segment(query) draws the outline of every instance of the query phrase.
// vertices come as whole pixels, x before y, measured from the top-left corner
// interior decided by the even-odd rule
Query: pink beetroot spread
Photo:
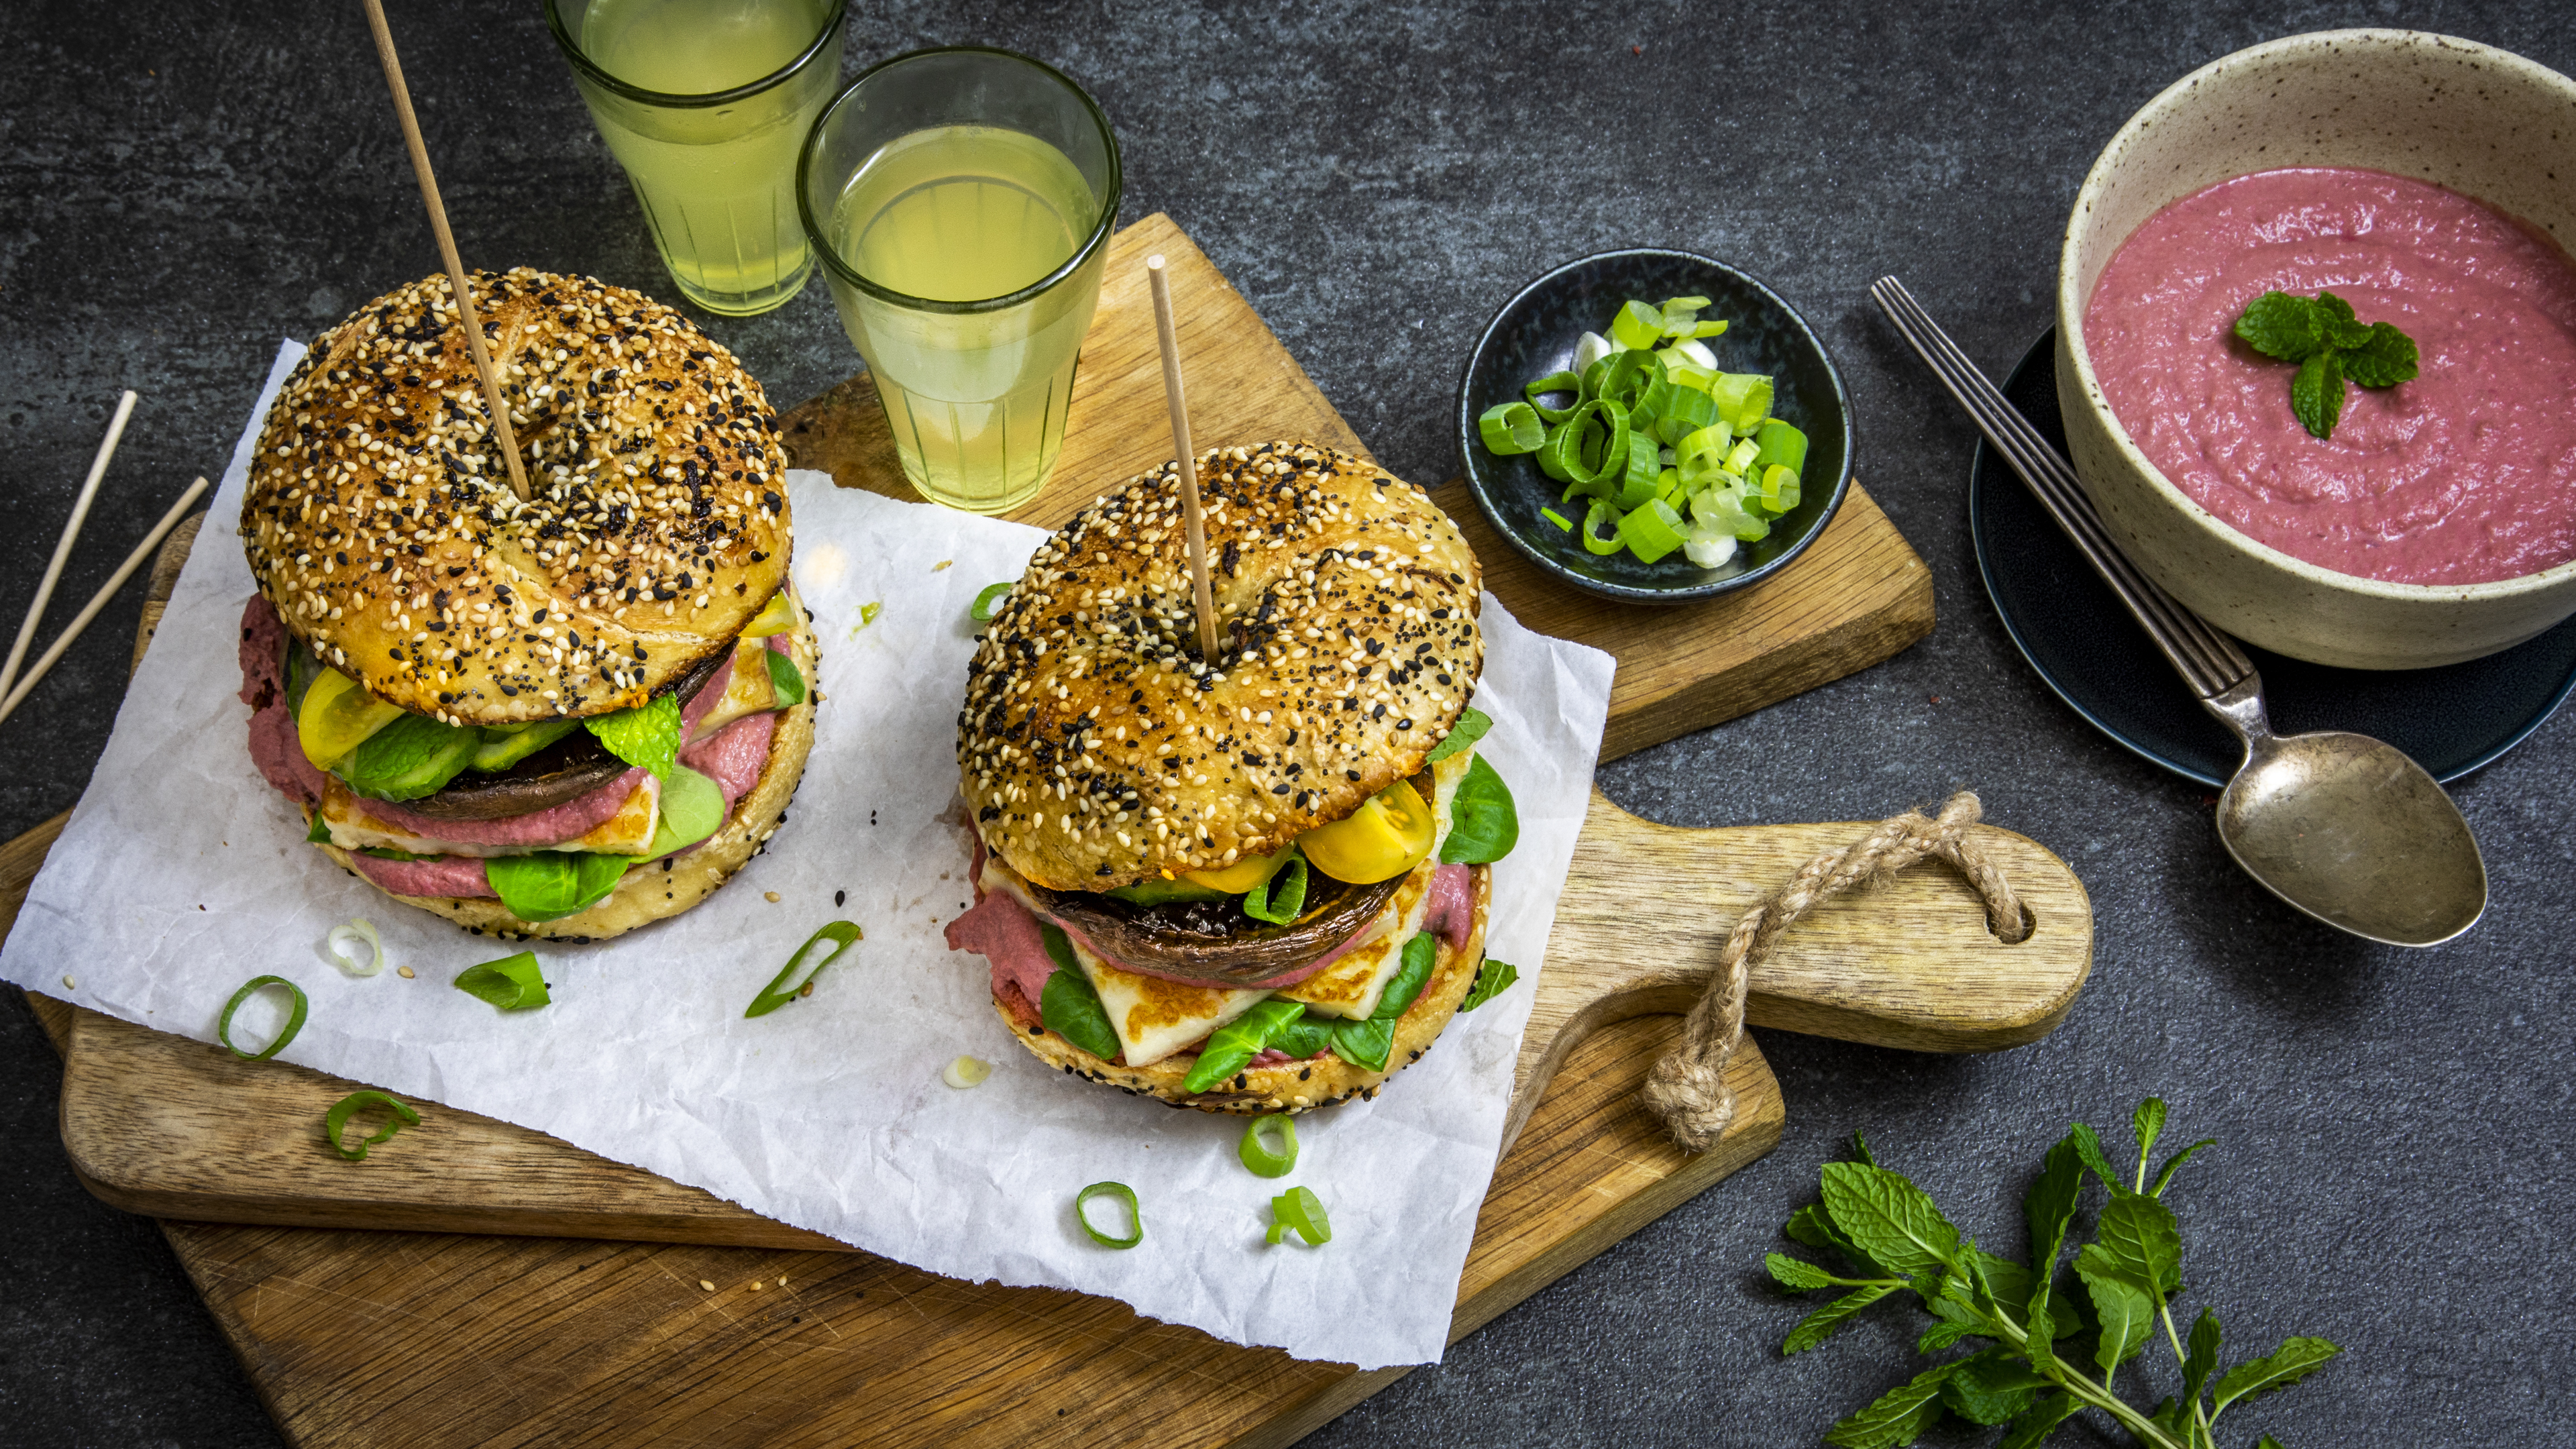
[[[2185,495],[2255,541],[2330,570],[2394,583],[2462,585],[2538,573],[2576,556],[2576,263],[2542,234],[2471,199],[2433,184],[2355,168],[2298,168],[2254,173],[2212,186],[2164,207],[2126,240],[2102,275],[2085,311],[2086,350],[2115,414],[2134,443]],[[2419,344],[2420,376],[2387,389],[2350,388],[2330,441],[2307,434],[2290,409],[2291,365],[2258,354],[2232,334],[2245,305],[2269,289],[2305,296],[2328,290],[2350,303],[2362,323],[2391,322]]]
[[[285,635],[282,623],[264,595],[254,594],[245,607],[239,658],[245,679],[239,696],[255,710],[249,726],[250,753],[263,776],[293,802],[310,807],[320,803],[325,776],[305,757],[287,707],[281,670]],[[450,820],[420,815],[389,801],[368,801],[366,812],[396,830],[461,844],[547,846],[578,838],[615,815],[645,773],[639,767],[596,790],[556,807],[495,820]],[[758,780],[777,724],[775,712],[746,716],[682,748],[679,762],[712,778],[720,788],[728,811]],[[493,897],[480,857],[447,855],[403,862],[352,852],[351,864],[371,882],[393,894],[432,897]],[[683,730],[692,730],[721,700],[732,674],[730,658],[683,708]],[[768,638],[769,648],[784,651],[786,635]]]

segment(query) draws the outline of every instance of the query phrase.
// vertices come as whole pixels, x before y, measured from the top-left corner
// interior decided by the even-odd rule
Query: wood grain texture
[[[136,1213],[230,1222],[498,1233],[841,1250],[842,1245],[520,1126],[452,1109],[429,1109],[422,1124],[356,1172],[327,1149],[317,1126],[329,1104],[364,1085],[284,1063],[247,1063],[200,1043],[85,1010],[76,1012],[62,1091],[62,1138],[76,1172],[101,1199]],[[2064,1016],[2090,969],[2091,912],[2081,885],[2057,858],[2024,837],[1982,826],[1977,835],[2028,900],[2039,926],[2026,942],[2007,947],[1986,930],[1981,904],[1965,882],[1935,863],[1916,865],[1885,886],[1835,899],[1801,923],[1756,971],[1749,1014],[1755,1023],[1918,1050],[1987,1051],[2035,1040]],[[1725,931],[1746,906],[1812,856],[1860,838],[1867,822],[1681,830],[1640,821],[1596,793],[1559,908],[1520,1057],[1507,1148],[1569,1055],[1598,1029],[1636,1016],[1685,1011],[1700,993]]]
[[[1602,751],[1605,760],[1741,715],[1879,662],[1928,634],[1935,620],[1929,570],[1857,481],[1827,529],[1792,568],[1756,587],[1674,609],[1610,603],[1558,585],[1494,535],[1462,484],[1453,480],[1432,495],[1461,524],[1486,571],[1486,584],[1522,624],[1603,649],[1619,660]],[[1098,308],[1076,379],[1065,448],[1046,486],[1011,518],[1053,529],[1107,488],[1170,459],[1172,451],[1143,259],[1160,251],[1168,260],[1196,441],[1201,448],[1303,437],[1367,455],[1367,451],[1240,295],[1169,218],[1158,212],[1113,237]],[[794,465],[830,472],[839,484],[915,500],[903,478],[872,381],[861,373],[784,416],[781,427]]]

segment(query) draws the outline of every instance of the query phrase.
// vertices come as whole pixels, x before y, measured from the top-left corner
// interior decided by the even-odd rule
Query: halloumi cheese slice
[[[526,845],[494,845],[443,841],[405,831],[367,812],[367,802],[335,777],[328,777],[319,814],[335,845],[343,849],[384,848],[416,855],[449,855],[488,858],[533,853]],[[660,783],[649,774],[643,775],[614,815],[578,838],[535,849],[640,855],[649,847],[657,822]]]
[[[690,736],[691,741],[706,739],[736,720],[779,707],[766,656],[770,652],[761,638],[747,638],[737,642],[726,689],[714,707],[700,720]]]
[[[1243,1015],[1273,992],[1190,985],[1132,972],[1108,963],[1073,940],[1075,958],[1091,982],[1120,1041],[1126,1066],[1142,1066],[1169,1056]]]
[[[1318,973],[1276,993],[1284,999],[1301,1002],[1315,1013],[1364,1021],[1374,1012],[1389,981],[1401,966],[1402,948],[1420,929],[1427,912],[1432,877],[1437,867],[1436,854],[1409,873],[1393,897],[1361,935],[1361,942]]]

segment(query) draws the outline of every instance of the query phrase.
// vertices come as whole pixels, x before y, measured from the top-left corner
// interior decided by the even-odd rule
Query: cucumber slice
[[[442,788],[473,759],[482,739],[480,730],[450,727],[427,717],[406,713],[365,739],[339,766],[340,777],[359,795],[386,800],[418,799]]]
[[[505,770],[577,729],[580,722],[576,720],[554,720],[519,726],[483,728],[481,740],[468,766],[476,771],[495,772]]]

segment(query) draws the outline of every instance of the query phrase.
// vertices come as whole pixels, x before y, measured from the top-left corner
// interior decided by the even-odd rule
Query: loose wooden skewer
[[[207,479],[200,475],[136,547],[102,587],[0,703],[0,722],[9,716],[101,610],[105,608],[131,576],[154,554],[160,544],[209,486]]]
[[[364,0],[365,8],[419,186],[451,284],[461,323],[484,389],[495,431],[507,463],[510,483],[520,502],[528,502],[531,494],[496,373],[489,356],[469,288],[410,99],[380,0]]]
[[[0,671],[0,697],[5,697],[16,681],[20,667],[115,450],[139,396],[129,388],[123,394],[61,534],[26,617]]]
[[[1219,665],[1218,633],[1208,570],[1202,508],[1184,394],[1173,310],[1164,256],[1155,253],[1146,261],[1159,339],[1170,424],[1182,486],[1186,533],[1203,661],[1212,670]]]

